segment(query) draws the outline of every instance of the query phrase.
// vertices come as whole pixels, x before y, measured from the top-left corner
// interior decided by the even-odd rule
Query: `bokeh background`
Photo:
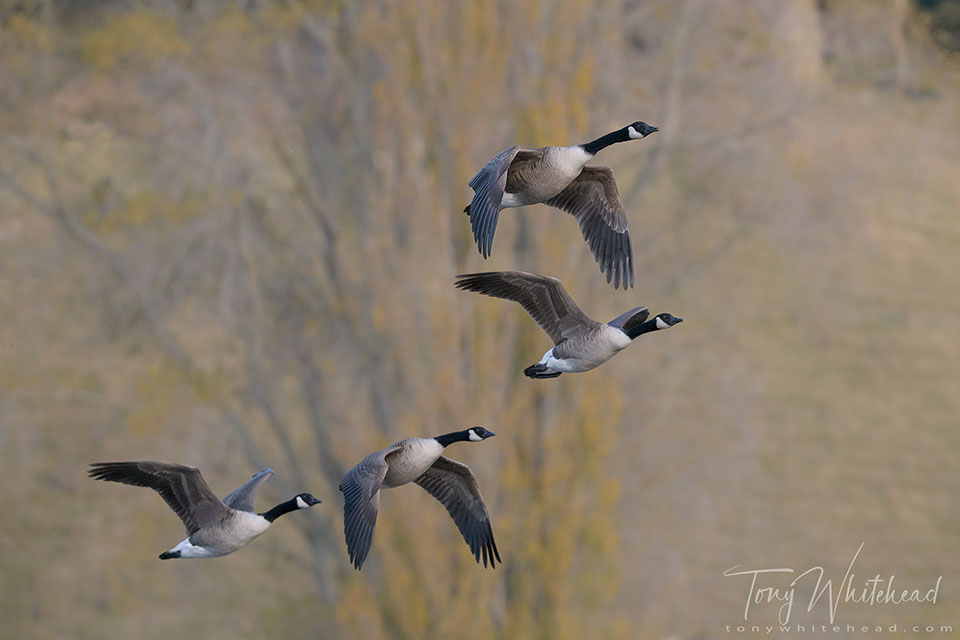
[[[0,638],[725,638],[725,625],[742,623],[748,582],[721,575],[730,567],[824,567],[837,584],[859,545],[858,580],[893,574],[903,588],[930,587],[944,575],[937,605],[839,606],[839,623],[955,625],[935,637],[960,637],[960,428],[960,1],[666,0],[380,1],[22,0],[0,3],[0,585]],[[638,285],[627,293],[606,286],[571,217],[540,205],[502,215],[492,258],[481,260],[462,212],[474,171],[505,146],[583,143],[640,118],[662,128],[647,140],[608,148],[596,161],[614,168],[631,224]],[[494,572],[477,567],[442,506],[415,486],[385,493],[371,556],[360,574],[346,562],[338,480],[362,456],[404,437],[435,435],[475,424],[495,430],[497,438],[449,451],[478,475],[505,564]],[[160,562],[155,556],[181,539],[183,529],[157,495],[147,490],[89,481],[84,472],[92,460],[160,458],[197,465],[221,496],[267,465],[278,471],[257,499],[263,509],[306,489],[326,502],[306,513],[292,514],[240,553],[214,561]],[[533,382],[520,373],[550,345],[518,305],[454,290],[455,273],[518,268],[559,277],[589,315],[606,320],[639,303],[686,318],[679,328],[646,337],[598,371]],[[796,605],[792,622],[827,623],[827,609]],[[776,606],[753,608],[749,622],[774,623]],[[814,582],[798,586],[797,601],[809,599]]]

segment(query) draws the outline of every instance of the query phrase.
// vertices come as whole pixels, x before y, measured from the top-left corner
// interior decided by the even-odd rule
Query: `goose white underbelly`
[[[168,552],[176,554],[179,551],[179,557],[184,558],[208,558],[217,557],[225,553],[218,553],[205,547],[192,544],[190,538],[186,538]]]
[[[242,511],[235,511],[233,516],[225,520],[219,525],[200,530],[182,541],[170,551],[175,552],[179,551],[182,558],[205,558],[223,556],[238,550],[266,531],[270,527],[271,523],[259,514]]]
[[[566,373],[583,372],[591,370],[606,361],[610,357],[602,358],[585,358],[573,356],[561,357],[556,357],[552,349],[545,353],[539,364],[545,364],[549,373],[559,372]]]
[[[513,208],[529,204],[529,202],[524,202],[514,193],[505,192],[501,200],[501,208]]]
[[[596,332],[584,337],[580,341],[576,338],[555,347],[546,352],[540,362],[545,365],[553,372],[582,372],[590,370],[604,363],[630,344],[631,340],[622,330],[606,325],[601,325]]]

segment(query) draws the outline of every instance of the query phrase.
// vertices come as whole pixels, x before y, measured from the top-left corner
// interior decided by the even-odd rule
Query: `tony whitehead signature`
[[[814,566],[798,574],[784,587],[766,586],[768,581],[767,574],[795,574],[795,570],[791,568],[741,569],[742,565],[736,565],[723,572],[724,577],[749,576],[750,584],[744,611],[744,620],[748,620],[751,604],[782,602],[777,614],[781,624],[788,624],[793,609],[796,585],[808,576],[815,575],[816,581],[806,612],[811,612],[825,594],[829,611],[829,620],[832,625],[840,602],[862,603],[871,606],[881,604],[897,605],[907,602],[925,602],[936,603],[943,576],[938,577],[934,586],[928,589],[898,589],[894,588],[895,574],[886,579],[877,574],[872,578],[863,581],[863,587],[855,586],[853,568],[865,543],[861,543],[853,557],[842,580],[835,590],[832,578],[824,580],[824,569],[820,566]]]

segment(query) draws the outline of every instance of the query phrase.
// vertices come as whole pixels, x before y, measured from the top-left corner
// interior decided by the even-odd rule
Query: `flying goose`
[[[554,342],[554,347],[547,351],[539,362],[526,368],[523,373],[532,378],[554,378],[564,373],[583,372],[597,367],[631,344],[632,340],[645,333],[669,328],[683,320],[668,313],[662,313],[649,320],[649,308],[642,306],[631,309],[606,324],[599,323],[586,316],[572,299],[558,279],[524,272],[506,271],[457,275],[457,288],[518,302]]]
[[[429,438],[409,438],[367,456],[344,476],[339,486],[344,495],[344,531],[349,557],[355,569],[360,570],[370,549],[378,512],[381,489],[401,486],[412,481],[419,485],[445,506],[477,561],[495,568],[495,561],[501,561],[495,542],[488,513],[476,481],[469,467],[441,455],[445,448],[455,442],[479,442],[496,434],[480,426]]]
[[[633,262],[627,218],[622,205],[612,170],[603,166],[584,166],[601,150],[614,143],[643,138],[660,129],[638,121],[588,143],[564,147],[548,147],[525,149],[515,145],[503,150],[483,167],[468,184],[475,192],[472,202],[463,210],[469,215],[475,241],[482,256],[486,259],[490,254],[499,213],[502,209],[541,203],[561,209],[577,218],[583,236],[606,278],[608,283],[613,279],[615,289],[622,284],[624,290],[634,285]]]
[[[146,487],[156,490],[186,526],[187,537],[173,548],[159,555],[159,559],[216,557],[233,553],[266,531],[278,517],[295,510],[308,508],[322,501],[307,493],[301,493],[263,513],[256,513],[253,507],[255,494],[259,488],[274,472],[268,468],[254,474],[252,478],[221,501],[211,490],[196,467],[160,461],[92,462],[89,476],[96,479]]]

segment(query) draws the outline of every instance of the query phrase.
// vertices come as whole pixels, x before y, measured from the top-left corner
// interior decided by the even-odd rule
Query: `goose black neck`
[[[627,328],[624,331],[631,340],[645,333],[657,330],[657,318],[652,318],[643,322]]]
[[[454,432],[434,437],[434,439],[440,443],[444,447],[445,447],[455,442],[466,441],[470,440],[468,430]]]
[[[293,511],[298,509],[296,498],[293,498],[277,505],[268,511],[261,514],[259,514],[271,523],[279,517]]]
[[[623,142],[630,140],[629,134],[626,127],[625,128],[609,133],[591,142],[581,145],[586,152],[595,156],[598,152],[614,143]]]

